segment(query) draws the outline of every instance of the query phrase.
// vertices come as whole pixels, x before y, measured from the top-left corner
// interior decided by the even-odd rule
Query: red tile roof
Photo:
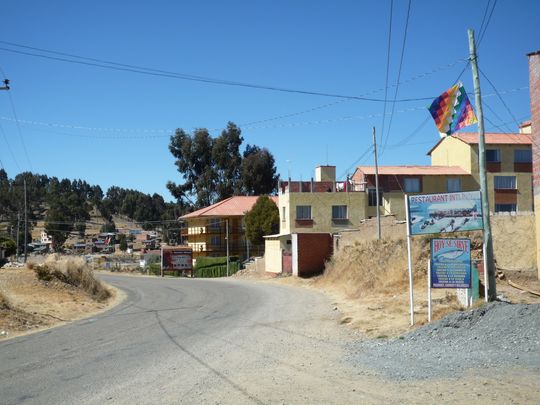
[[[514,133],[485,133],[485,143],[488,144],[532,144],[532,134]],[[478,144],[478,133],[459,133],[452,136],[468,144]]]
[[[379,166],[378,171],[379,175],[469,175],[469,173],[459,166]],[[357,172],[361,172],[367,175],[375,175],[375,166],[359,166],[353,176],[353,180],[355,177]]]
[[[212,217],[235,216],[242,216],[252,208],[259,196],[234,196],[227,199],[223,200],[208,207],[206,207],[180,217],[180,219],[186,219],[200,217]],[[269,196],[277,205],[278,201],[278,196]]]
[[[493,145],[505,144],[526,145],[532,145],[532,135],[523,133],[485,133],[485,143]],[[478,144],[478,133],[458,133],[451,136],[467,144]],[[432,151],[438,147],[445,138],[441,138],[434,147],[427,152],[427,155],[431,155]]]

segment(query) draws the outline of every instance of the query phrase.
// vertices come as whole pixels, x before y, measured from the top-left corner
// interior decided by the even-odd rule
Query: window
[[[377,199],[376,201],[377,196],[376,189],[368,189],[368,206],[376,206],[377,204]],[[382,191],[379,190],[379,206],[382,206],[383,204],[383,197],[382,199],[383,194]]]
[[[494,176],[494,187],[496,190],[509,189],[516,189],[516,176]]]
[[[403,191],[407,193],[414,192],[419,192],[421,191],[420,184],[420,179],[418,178],[405,178],[403,184]]]
[[[524,150],[515,150],[514,153],[514,162],[517,163],[532,163],[532,149],[526,149]]]
[[[447,181],[447,191],[450,192],[460,192],[461,190],[461,179],[459,178],[448,178]]]
[[[332,207],[332,219],[335,220],[343,220],[348,219],[347,214],[347,206],[345,205],[335,205],[333,206]]]
[[[211,218],[210,221],[210,229],[213,230],[219,230],[220,226],[220,218]]]
[[[495,212],[516,212],[517,210],[516,204],[495,204]]]
[[[298,205],[300,206],[296,206],[296,219],[299,220],[308,220],[312,219],[311,216],[311,206],[307,205]]]
[[[211,239],[211,245],[214,246],[220,246],[221,244],[221,238],[218,236],[212,236]]]
[[[486,152],[486,162],[499,163],[500,161],[500,150],[498,149],[487,149]]]

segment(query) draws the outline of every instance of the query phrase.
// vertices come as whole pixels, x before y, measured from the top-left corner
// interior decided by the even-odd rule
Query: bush
[[[223,277],[227,276],[227,257],[201,257],[197,259],[196,265],[194,269],[194,277],[205,278]],[[229,257],[229,276],[235,273],[240,269],[240,264],[238,261],[238,257]]]
[[[46,261],[44,265],[34,267],[34,271],[38,279],[44,281],[51,281],[56,280],[76,287],[86,292],[96,301],[103,301],[108,299],[111,295],[110,291],[97,279],[95,278],[91,269],[86,264],[83,258],[75,258],[61,259],[56,255],[52,255]]]
[[[1,293],[0,294],[0,310],[7,310],[11,309],[11,306],[8,299]]]

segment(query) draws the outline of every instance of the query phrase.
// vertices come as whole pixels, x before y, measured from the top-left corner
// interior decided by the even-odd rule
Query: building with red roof
[[[182,229],[182,240],[193,249],[193,258],[204,256],[225,256],[227,249],[227,230],[229,237],[229,255],[243,258],[262,253],[262,246],[249,246],[245,235],[244,216],[254,205],[260,196],[233,196],[209,206],[187,214],[178,219],[186,224]],[[270,197],[277,205],[277,197]]]

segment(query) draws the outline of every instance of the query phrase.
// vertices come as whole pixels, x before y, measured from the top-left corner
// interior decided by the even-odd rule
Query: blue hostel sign
[[[431,288],[471,288],[471,248],[470,239],[437,238],[431,240]]]

